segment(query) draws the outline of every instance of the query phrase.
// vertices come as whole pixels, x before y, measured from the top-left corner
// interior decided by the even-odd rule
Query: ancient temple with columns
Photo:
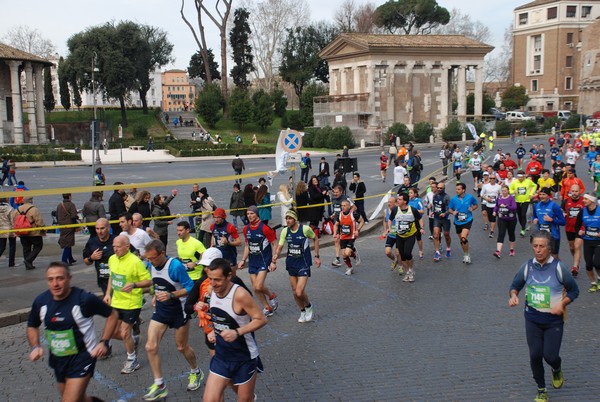
[[[332,126],[349,126],[357,140],[378,141],[383,128],[398,122],[405,123],[410,129],[418,122],[429,122],[438,130],[443,129],[451,119],[456,118],[464,122],[467,118],[467,74],[474,77],[475,118],[482,115],[483,93],[483,67],[485,55],[492,51],[493,47],[461,35],[390,35],[346,33],[340,35],[321,51],[320,56],[329,63],[329,95],[314,98],[314,123],[316,127]],[[452,111],[453,87],[456,81],[457,110]]]
[[[44,85],[43,74],[44,68],[53,65],[49,61],[37,56],[0,43],[0,145],[9,144],[36,144],[48,142],[45,125],[44,104]],[[24,94],[21,86],[24,82]]]

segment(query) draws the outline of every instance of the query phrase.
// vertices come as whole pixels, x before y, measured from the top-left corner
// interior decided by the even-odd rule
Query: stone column
[[[5,99],[8,93],[7,88],[2,87],[3,80],[0,80],[0,143],[4,143],[4,120],[6,120],[6,110]],[[0,64],[0,68],[3,67],[3,63],[1,61]]]
[[[372,65],[368,65],[366,71],[366,85],[365,92],[369,92],[367,106],[368,110],[374,111],[375,84],[374,79],[375,81],[374,68]]]
[[[465,114],[466,116],[466,69],[464,65],[460,65],[457,69],[457,75],[458,73],[457,82],[457,114],[460,121],[464,122],[466,119]]]
[[[360,67],[356,66],[352,68],[353,74],[353,93],[357,94],[361,92],[360,83]]]
[[[37,141],[38,144],[43,144],[48,143],[46,133],[44,107],[44,80],[43,78],[44,66],[37,63],[33,65],[35,78],[35,82],[36,102],[35,107],[36,111]]]
[[[29,143],[33,144],[37,144],[37,132],[36,115],[34,93],[33,72],[33,68],[31,62],[25,62],[25,66],[24,71],[25,71],[26,89],[26,110],[28,114],[28,122],[30,137]]]
[[[347,94],[347,70],[346,68],[342,68],[341,71],[341,80],[340,95],[344,95]]]
[[[330,70],[330,95],[334,95],[338,94],[338,78],[339,70]]]
[[[404,70],[405,74],[406,90],[408,97],[404,105],[404,109],[406,113],[407,117],[407,125],[414,125],[413,100],[413,92],[413,69],[416,61],[407,61]]]
[[[19,70],[20,62],[10,60],[8,64],[10,68],[11,78],[12,103],[13,105],[13,130],[14,144],[18,145],[23,144],[23,122],[22,101],[20,89],[20,83]]]
[[[475,81],[474,104],[474,113],[477,118],[481,119],[481,115],[485,112],[482,110],[483,106],[483,80],[482,76],[483,74],[483,70],[482,66],[478,65],[475,68]]]
[[[439,127],[444,129],[447,125],[450,112],[451,103],[449,103],[450,97],[450,82],[449,77],[451,66],[449,65],[442,65],[440,68],[440,99],[439,122]]]

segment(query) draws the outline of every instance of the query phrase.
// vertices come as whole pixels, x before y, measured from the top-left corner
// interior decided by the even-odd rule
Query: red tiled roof
[[[0,43],[0,59],[9,60],[38,62],[44,64],[45,66],[49,66],[54,65],[46,59],[23,51],[7,45],[3,43]]]

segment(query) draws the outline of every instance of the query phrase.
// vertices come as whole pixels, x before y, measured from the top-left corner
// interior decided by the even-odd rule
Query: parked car
[[[527,113],[528,112],[516,111],[508,111],[510,112],[506,112],[506,120],[509,121],[521,121],[534,120],[535,118]]]
[[[505,120],[506,116],[506,114],[497,108],[491,108],[489,112],[489,114],[491,114],[495,116],[496,120]]]

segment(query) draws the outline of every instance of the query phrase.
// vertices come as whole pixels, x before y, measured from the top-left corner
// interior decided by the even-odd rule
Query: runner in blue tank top
[[[596,293],[599,289],[595,274],[600,274],[600,209],[597,204],[597,197],[586,193],[583,197],[584,207],[579,213],[575,225],[575,229],[583,240],[583,251],[587,274],[591,284],[588,293]]]
[[[460,239],[461,246],[464,252],[463,263],[467,264],[471,264],[471,259],[469,253],[468,237],[471,227],[473,219],[472,211],[474,211],[478,206],[476,199],[470,194],[466,193],[466,185],[463,183],[456,183],[456,193],[457,195],[452,198],[448,206],[448,210],[450,214],[454,215],[454,223],[456,232]]]
[[[308,298],[305,289],[307,285],[308,279],[311,275],[311,269],[312,261],[310,247],[310,240],[313,240],[315,253],[315,265],[320,268],[319,243],[317,237],[309,225],[299,225],[297,213],[293,210],[286,211],[285,219],[287,227],[282,230],[278,246],[275,254],[279,255],[283,248],[284,244],[288,243],[288,250],[286,260],[286,268],[289,274],[290,282],[292,288],[295,301],[301,312],[298,322],[302,323],[312,321],[314,313],[314,309]],[[272,260],[272,266],[276,266],[276,262],[277,258],[274,256]]]

